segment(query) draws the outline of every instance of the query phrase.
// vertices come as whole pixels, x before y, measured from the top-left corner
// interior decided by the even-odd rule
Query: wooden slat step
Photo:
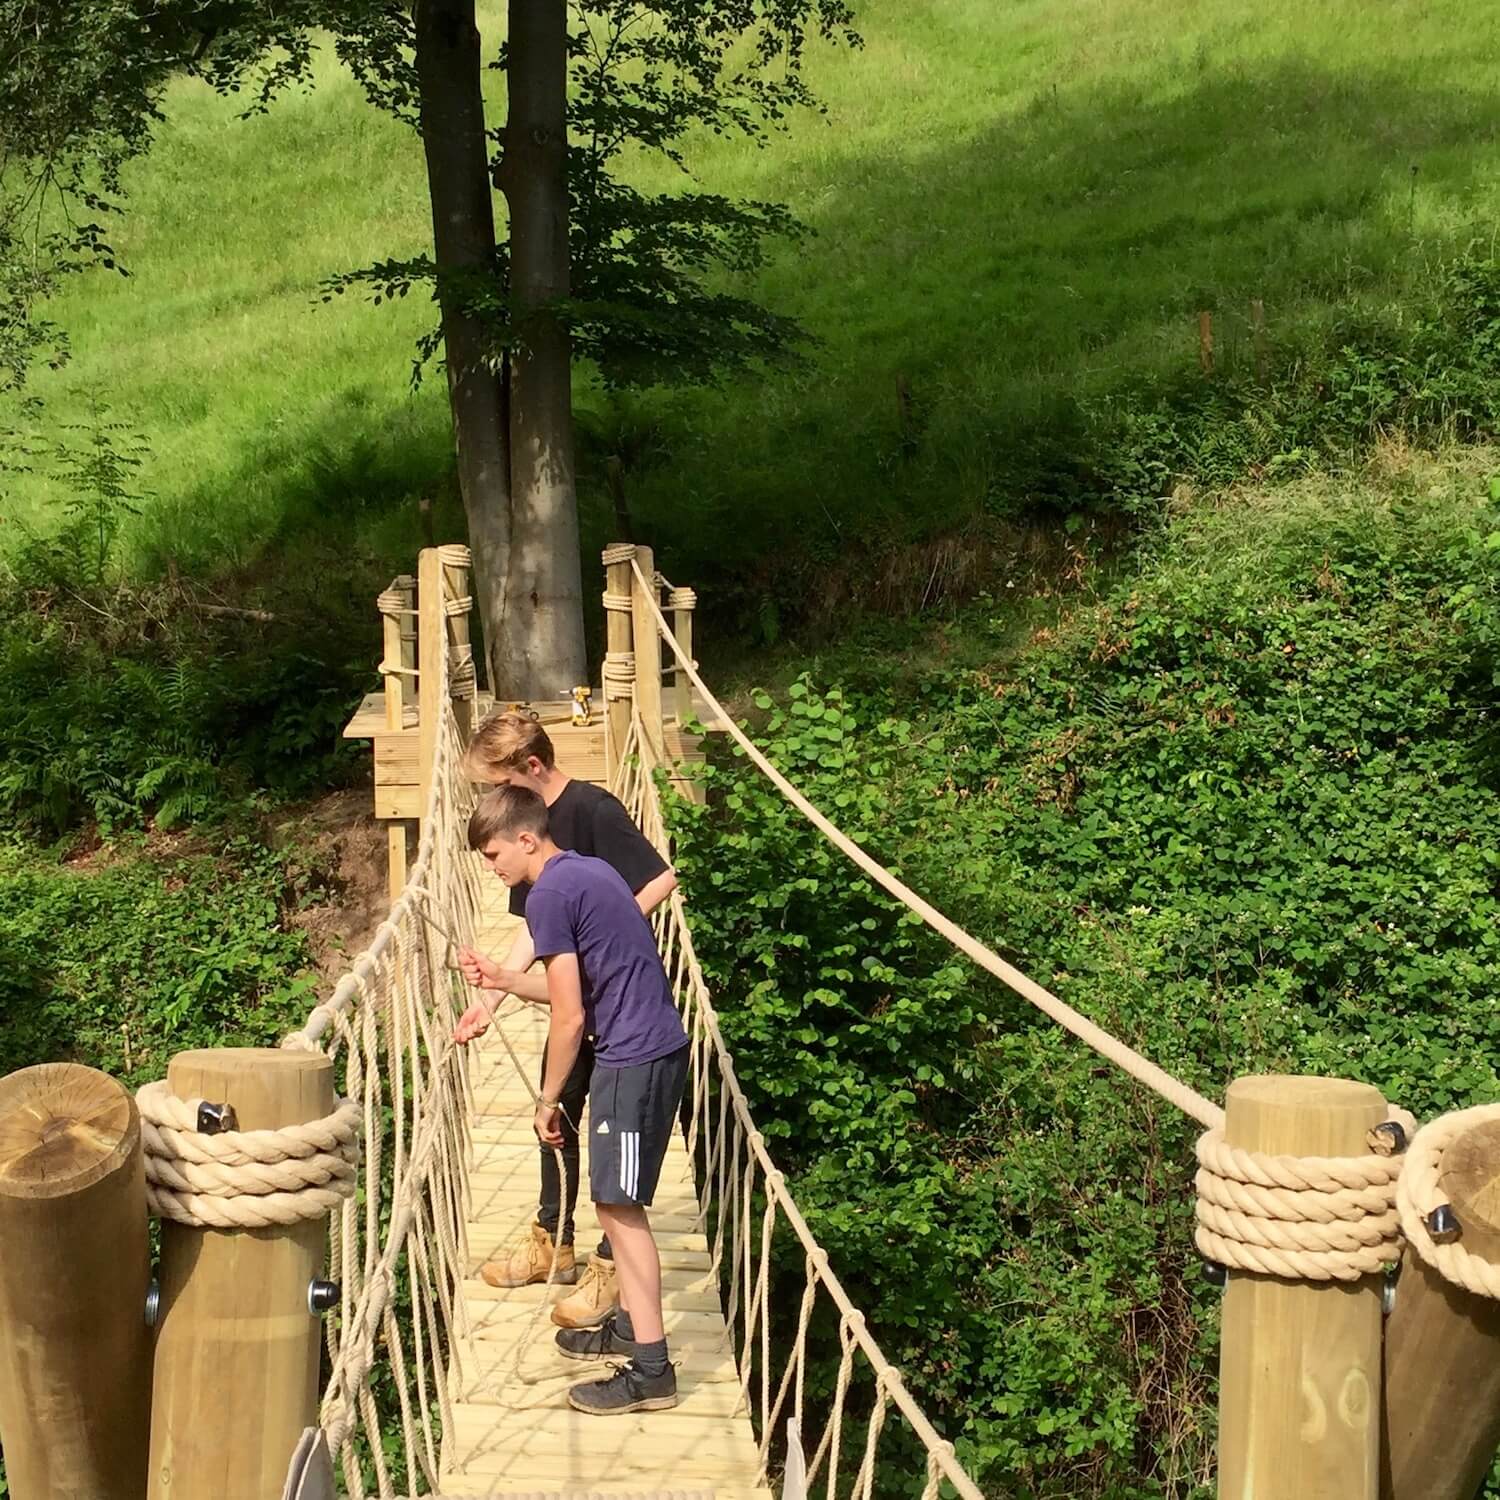
[[[524,1362],[518,1376],[508,1350],[503,1358],[496,1357],[490,1368],[459,1378],[456,1373],[451,1385],[459,1402],[527,1413],[566,1407],[568,1389],[580,1383],[602,1378],[609,1373],[607,1367],[566,1360],[554,1353],[550,1360],[541,1354]],[[748,1412],[736,1372],[726,1359],[714,1364],[707,1353],[695,1353],[678,1361],[679,1401],[675,1414],[726,1420]]]
[[[535,1305],[477,1299],[463,1303],[468,1320],[466,1336],[471,1350],[486,1342],[510,1346],[519,1338],[529,1333],[533,1341],[550,1341],[558,1330],[547,1316],[533,1318]],[[728,1348],[722,1315],[718,1310],[699,1306],[664,1307],[664,1327],[675,1358],[679,1350],[712,1350]]]
[[[623,1488],[642,1482],[660,1484],[666,1475],[674,1482],[717,1478],[736,1468],[753,1478],[759,1455],[748,1421],[693,1417],[670,1411],[598,1417],[567,1409],[517,1413],[467,1403],[454,1407],[452,1427],[455,1450],[467,1454],[464,1469],[470,1473],[503,1474],[511,1484],[524,1472],[527,1488],[550,1475],[555,1485],[585,1482]]]

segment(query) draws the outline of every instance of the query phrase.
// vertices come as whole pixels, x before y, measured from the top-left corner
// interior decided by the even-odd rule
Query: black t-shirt
[[[631,820],[627,811],[615,796],[591,783],[573,779],[548,809],[550,836],[559,848],[602,859],[613,867],[635,894],[669,867]],[[530,882],[523,882],[510,889],[509,910],[514,915],[524,917]]]

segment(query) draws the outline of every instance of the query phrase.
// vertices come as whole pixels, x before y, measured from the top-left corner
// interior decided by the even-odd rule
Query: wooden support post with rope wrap
[[[1220,1369],[1219,1500],[1376,1500],[1378,1491],[1383,1264],[1399,1255],[1393,1200],[1399,1164],[1372,1152],[1371,1134],[1388,1116],[1378,1089],[1340,1079],[1267,1076],[1238,1079],[1228,1090],[1225,1127],[1208,1133],[1200,1144],[1198,1247],[1208,1258],[1230,1265],[1222,1318]]]
[[[1381,1491],[1383,1500],[1471,1500],[1491,1466],[1500,1438],[1500,1106],[1484,1106],[1437,1119],[1418,1132],[1409,1150],[1397,1198],[1407,1246],[1386,1333],[1384,1411],[1385,1440]]]
[[[149,1085],[140,1094],[153,1208],[162,1215],[161,1312],[155,1353],[148,1500],[209,1496],[222,1500],[263,1500],[283,1487],[289,1456],[306,1428],[317,1422],[321,1316],[334,1289],[322,1282],[330,1207],[353,1191],[359,1117],[347,1106],[336,1110],[332,1063],[310,1050],[245,1048],[185,1052],[172,1059],[165,1084]]]
[[[381,665],[386,731],[399,735],[405,729],[406,681],[415,677],[415,628],[414,605],[416,580],[411,574],[398,575],[376,601],[382,617],[383,655]],[[388,897],[393,904],[399,897],[406,880],[409,819],[392,819],[387,828],[388,877]]]
[[[477,676],[471,638],[471,555],[467,546],[446,544],[437,548],[441,569],[444,624],[448,638],[448,680],[446,688],[451,697],[453,714],[460,737],[466,744],[472,734],[474,702],[477,695]]]
[[[606,630],[606,653],[601,671],[605,718],[605,761],[606,783],[612,783],[617,775],[631,724],[635,669],[633,641],[632,563],[636,549],[631,543],[615,543],[603,550],[603,562],[606,573],[606,584],[603,596]]]
[[[62,1062],[29,1068],[0,1079],[0,1425],[9,1489],[15,1500],[139,1500],[145,1487],[150,1396],[150,1339],[146,1319],[149,1261],[140,1118],[127,1090],[101,1072]]]
[[[651,548],[636,546],[631,564],[636,713],[646,745],[657,763],[662,764],[666,759],[663,723],[662,660],[661,652],[659,588]]]

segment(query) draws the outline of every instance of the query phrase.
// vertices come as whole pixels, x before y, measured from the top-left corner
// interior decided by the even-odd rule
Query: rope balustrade
[[[678,643],[655,598],[655,590],[634,561],[631,568],[661,636],[692,683],[738,745],[784,797],[857,866],[959,950],[1118,1067],[1209,1128],[1222,1124],[1224,1110],[1113,1036],[1006,961],[932,906],[832,823],[758,749],[708,687]]]
[[[957,1460],[953,1447],[936,1431],[867,1327],[865,1318],[831,1268],[829,1257],[807,1223],[751,1114],[695,951],[681,890],[674,891],[655,917],[659,945],[690,1040],[691,1058],[686,1104],[689,1153],[702,1164],[700,1223],[715,1222],[710,1247],[712,1280],[728,1279],[724,1312],[740,1373],[742,1397],[756,1419],[761,1456],[757,1483],[765,1483],[778,1456],[776,1445],[788,1415],[802,1432],[813,1405],[807,1395],[808,1339],[820,1298],[826,1301],[836,1321],[841,1350],[834,1391],[806,1466],[808,1487],[818,1480],[836,1495],[851,1430],[864,1423],[864,1439],[851,1493],[853,1500],[868,1500],[874,1491],[881,1439],[889,1412],[894,1407],[925,1454],[923,1500],[934,1500],[945,1480],[965,1500],[980,1500],[981,1493]],[[615,790],[647,837],[665,853],[668,839],[654,773],[658,768],[637,720],[627,743],[629,752]],[[804,1270],[796,1334],[784,1353],[774,1346],[771,1322],[773,1246],[779,1228],[791,1232],[801,1251]],[[861,1376],[869,1382],[870,1411],[856,1415],[849,1399]]]

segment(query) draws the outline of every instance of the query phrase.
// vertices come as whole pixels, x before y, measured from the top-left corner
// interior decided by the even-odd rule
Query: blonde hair
[[[555,766],[555,752],[552,742],[540,723],[528,715],[514,711],[492,713],[476,730],[465,757],[465,767],[472,780],[495,783],[512,771],[523,771],[529,758],[534,757],[549,771]]]
[[[471,849],[478,851],[494,838],[498,837],[513,841],[520,832],[530,832],[540,840],[548,835],[548,812],[540,795],[528,788],[506,784],[495,788],[480,797],[473,811],[468,827],[468,841]]]

